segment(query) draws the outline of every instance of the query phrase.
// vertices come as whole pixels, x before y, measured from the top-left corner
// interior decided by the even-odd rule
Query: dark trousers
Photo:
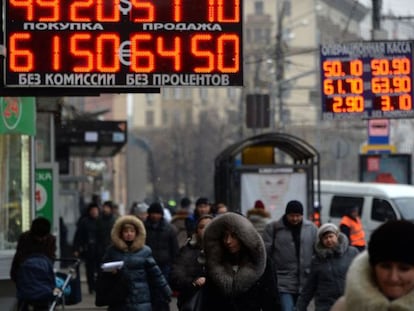
[[[18,311],[49,311],[50,303],[49,301],[38,301],[34,302],[22,301],[18,301]]]
[[[99,267],[99,262],[98,258],[94,259],[88,258],[89,259],[85,259],[85,265],[86,275],[89,293],[91,293],[91,294],[95,292],[95,287],[96,279]]]

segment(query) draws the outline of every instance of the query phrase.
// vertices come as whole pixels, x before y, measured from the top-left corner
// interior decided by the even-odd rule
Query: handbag
[[[106,306],[119,305],[124,304],[129,293],[129,283],[128,276],[121,269],[116,272],[117,273],[100,271],[97,278],[96,285],[95,306]]]
[[[204,287],[202,287],[196,291],[192,297],[185,301],[182,305],[180,309],[180,311],[202,311],[203,309],[203,299],[205,295],[204,292]]]

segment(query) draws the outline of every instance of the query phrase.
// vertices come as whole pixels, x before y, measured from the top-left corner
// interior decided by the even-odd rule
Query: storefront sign
[[[35,97],[0,97],[0,134],[17,134],[30,135],[34,136],[36,133],[36,112]]]

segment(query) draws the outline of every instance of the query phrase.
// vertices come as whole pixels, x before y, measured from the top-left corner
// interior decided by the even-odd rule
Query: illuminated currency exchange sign
[[[343,43],[335,43],[322,45],[320,49],[321,79],[322,109],[322,115],[324,119],[370,118],[409,118],[414,117],[413,102],[413,43],[409,41],[371,41],[369,42]]]
[[[195,86],[239,86],[243,85],[242,56],[242,0],[62,0],[4,0],[5,20],[4,42],[7,48],[4,82],[6,87],[86,87],[91,88],[112,87]]]

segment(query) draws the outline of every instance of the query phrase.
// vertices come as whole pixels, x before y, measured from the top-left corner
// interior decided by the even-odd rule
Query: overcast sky
[[[382,14],[387,14],[391,11],[390,10],[396,14],[407,15],[414,15],[414,1],[412,0],[383,0],[383,5]],[[359,0],[359,2],[370,7],[372,7],[372,0]]]

